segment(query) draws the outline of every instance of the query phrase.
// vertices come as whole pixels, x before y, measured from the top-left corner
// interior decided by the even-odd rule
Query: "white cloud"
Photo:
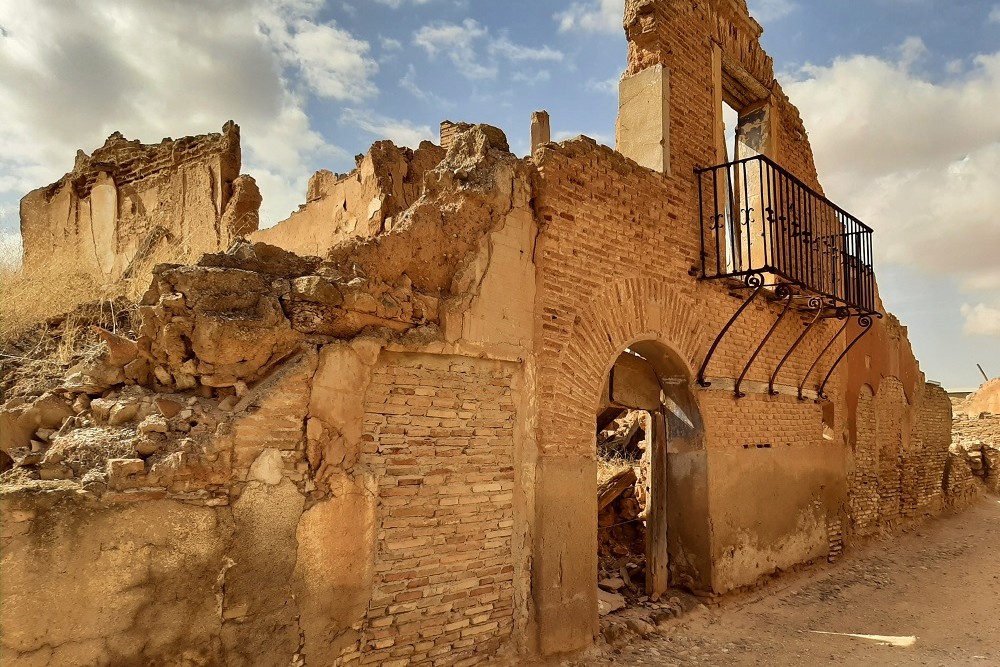
[[[348,32],[331,23],[317,24],[308,16],[280,16],[277,21],[267,12],[263,12],[261,24],[283,63],[288,67],[296,69],[310,90],[317,95],[342,101],[367,98],[375,94],[377,89],[369,78],[377,72],[378,65],[366,55],[370,48],[367,42],[353,38]]]
[[[0,0],[4,34],[0,39],[0,123],[0,199],[17,199],[29,190],[54,181],[71,167],[76,149],[94,150],[113,130],[150,143],[165,137],[217,131],[231,117],[242,126],[244,170],[261,180],[265,221],[276,222],[302,199],[308,160],[337,152],[311,126],[304,107],[310,95],[357,103],[378,93],[371,79],[377,67],[368,55],[369,47],[333,22],[318,19],[322,3],[317,0],[219,0],[209,3],[198,0],[134,0],[128,3],[92,3],[79,0],[55,4]]]
[[[420,86],[416,79],[417,75],[416,69],[413,64],[408,65],[406,74],[400,80],[398,85],[418,99],[439,110],[445,110],[455,108],[454,104],[443,98]]]
[[[565,32],[577,30],[584,32],[614,32],[623,30],[622,26],[624,10],[623,0],[589,0],[574,2],[565,10],[554,15],[554,19],[559,23],[559,32]]]
[[[1000,187],[996,187],[1000,164],[1000,77],[1000,53],[976,56],[969,71],[942,82],[932,81],[909,69],[926,52],[919,40],[908,40],[897,52],[895,60],[866,56],[843,57],[827,67],[807,66],[784,87],[801,111],[815,152],[817,164],[828,195],[874,228],[877,261],[956,278],[966,290],[981,290],[1000,284],[1000,261],[996,260],[1000,241]]]
[[[391,38],[380,37],[380,44],[382,49],[386,51],[398,51],[402,50],[403,46],[399,40]]]
[[[418,147],[421,141],[436,139],[435,134],[428,125],[417,125],[409,121],[393,119],[370,112],[353,109],[346,109],[341,116],[341,122],[357,127],[380,138],[387,138],[398,146],[404,146],[414,148]]]
[[[779,20],[791,14],[797,7],[796,3],[791,0],[750,0],[749,5],[749,9],[752,16],[760,23],[765,24]]]
[[[375,0],[378,4],[382,4],[390,7],[394,9],[398,9],[408,3],[415,5],[425,5],[433,0]]]
[[[535,85],[539,83],[547,82],[551,80],[551,73],[547,70],[539,70],[532,73],[524,72],[516,72],[511,76],[511,80],[517,83],[528,85]]]
[[[421,27],[414,35],[414,43],[423,48],[431,58],[441,53],[446,55],[462,75],[470,79],[493,78],[497,73],[497,67],[479,63],[474,43],[487,35],[488,31],[473,19],[465,19],[462,24],[438,23]]]
[[[461,24],[440,22],[421,27],[414,35],[414,44],[422,48],[431,58],[441,55],[448,57],[460,74],[471,80],[495,78],[499,71],[499,60],[515,63],[534,61],[563,61],[564,53],[547,46],[531,47],[512,42],[505,34],[495,38],[490,36],[488,29],[473,19],[465,19]],[[481,43],[484,47],[485,55],[479,53]]]
[[[546,46],[539,48],[533,48],[514,43],[505,36],[501,36],[490,43],[488,49],[491,54],[500,56],[513,62],[532,61],[562,61],[564,57],[563,53]]]
[[[906,38],[899,47],[895,49],[899,56],[898,68],[904,71],[910,70],[912,66],[929,54],[927,47],[921,38],[912,36]]]
[[[976,305],[964,304],[961,309],[962,314],[965,319],[964,331],[968,334],[986,336],[1000,336],[1000,307],[994,307],[981,303]]]
[[[993,6],[988,16],[988,21],[991,23],[996,23],[1000,24],[1000,4]]]
[[[603,94],[617,96],[619,92],[620,74],[604,80],[589,79],[585,84],[586,90]]]

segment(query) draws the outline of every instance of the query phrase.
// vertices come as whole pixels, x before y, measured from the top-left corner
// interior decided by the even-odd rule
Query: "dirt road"
[[[961,514],[943,517],[890,541],[883,541],[851,553],[837,564],[791,576],[755,595],[714,610],[704,610],[646,640],[638,640],[618,653],[575,663],[590,665],[666,666],[675,665],[751,666],[873,665],[1000,666],[1000,499],[989,496]],[[916,637],[910,647],[889,646],[881,641],[818,632],[889,636],[904,644]]]

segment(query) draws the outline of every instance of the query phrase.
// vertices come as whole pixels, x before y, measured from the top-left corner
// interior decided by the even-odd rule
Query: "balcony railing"
[[[872,262],[872,230],[766,157],[755,156],[733,162],[698,170],[702,232],[702,270],[704,278],[734,278],[749,281],[755,277],[775,284],[790,283],[807,292],[825,299],[830,306],[856,309],[859,314],[876,314]]]

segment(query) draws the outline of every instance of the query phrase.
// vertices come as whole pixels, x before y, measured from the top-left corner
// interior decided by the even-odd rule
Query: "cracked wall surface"
[[[526,491],[514,467],[526,439],[523,367],[532,338],[529,298],[492,313],[487,303],[506,285],[531,295],[535,274],[521,247],[533,238],[527,178],[497,129],[469,126],[423,199],[387,243],[427,242],[444,201],[462,201],[473,224],[449,242],[455,255],[424,272],[428,251],[406,257],[410,276],[318,257],[301,257],[265,243],[238,242],[227,253],[207,254],[196,266],[159,266],[141,307],[142,324],[135,342],[104,331],[105,355],[71,370],[60,387],[40,398],[26,396],[5,404],[3,448],[28,463],[41,426],[59,422],[46,437],[52,444],[37,462],[38,480],[0,493],[5,529],[3,548],[5,584],[2,658],[30,664],[304,664],[441,664],[459,656],[470,665],[523,644],[528,606],[525,539]],[[20,619],[37,619],[48,597],[20,592],[51,573],[55,580],[83,571],[100,573],[88,586],[63,587],[51,593],[82,611],[74,626],[38,622],[38,631],[20,627]],[[146,644],[129,644],[124,629],[158,623],[158,634]],[[136,602],[109,612],[95,592],[103,587],[115,598],[132,595]],[[198,651],[183,651],[187,618],[199,619]],[[65,499],[53,512],[27,508],[38,495]],[[110,561],[88,545],[90,538],[125,556]],[[167,544],[186,538],[194,555],[172,554]],[[55,561],[36,563],[53,539],[59,542]],[[159,546],[142,559],[132,554],[144,540]],[[101,442],[114,453],[94,461]],[[66,509],[72,502],[89,508],[84,514]]]
[[[373,145],[368,153],[358,157],[358,168],[347,174],[335,174],[328,171],[319,171],[310,179],[305,203],[287,219],[271,227],[254,232],[251,236],[252,240],[275,245],[299,254],[322,256],[339,243],[352,238],[371,238],[393,227],[397,217],[422,195],[424,175],[440,162],[446,152],[442,148],[426,141],[415,150],[395,147],[390,141],[380,141]]]
[[[3,660],[52,665],[71,658],[94,664],[468,665],[577,651],[593,642],[597,626],[595,418],[613,365],[624,350],[661,350],[670,373],[656,379],[674,403],[668,421],[670,583],[708,599],[760,585],[778,572],[838,555],[841,547],[973,498],[978,488],[965,454],[949,453],[951,409],[941,390],[925,383],[902,326],[887,314],[836,369],[835,360],[859,330],[832,316],[809,328],[812,314],[795,309],[779,322],[782,305],[770,291],[747,308],[704,368],[707,385],[694,382],[717,335],[748,296],[743,285],[698,279],[702,245],[695,168],[720,162],[712,110],[723,89],[757,95],[749,140],[815,190],[821,191],[802,119],[779,87],[743,0],[628,0],[624,25],[630,41],[628,76],[669,72],[669,85],[657,88],[667,168],[651,169],[586,137],[538,146],[529,158],[515,158],[502,131],[488,126],[445,123],[441,148],[427,143],[413,152],[380,141],[348,176],[320,172],[311,181],[305,206],[289,220],[189,266],[159,265],[142,303],[136,340],[102,331],[102,355],[71,368],[56,388],[16,392],[0,410],[0,445],[23,475],[21,484],[2,489],[4,578],[16,593],[3,599]],[[46,617],[46,604],[60,594],[81,610],[73,626]],[[196,649],[184,642],[188,618],[199,619]],[[166,548],[184,527],[188,551]],[[74,582],[67,572],[97,572],[93,582]],[[105,607],[97,589],[127,602]],[[132,629],[156,625],[147,643]],[[50,578],[61,587],[30,596]]]
[[[20,203],[20,222],[25,267],[67,264],[109,282],[130,274],[142,261],[155,257],[158,249],[168,245],[182,247],[190,253],[209,252],[227,248],[233,239],[258,229],[261,196],[252,177],[240,174],[241,157],[239,127],[230,121],[216,134],[163,140],[160,144],[144,145],[116,133],[90,155],[78,150],[73,170],[54,183],[27,194]]]

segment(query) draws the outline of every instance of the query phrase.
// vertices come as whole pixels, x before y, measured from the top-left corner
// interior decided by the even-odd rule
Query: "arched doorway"
[[[568,328],[555,338],[551,347],[537,351],[535,382],[532,390],[538,414],[532,420],[537,456],[530,481],[533,486],[531,580],[534,631],[540,654],[553,655],[579,650],[590,645],[599,630],[597,594],[597,525],[595,416],[600,406],[602,389],[619,355],[627,349],[637,350],[657,368],[671,369],[664,373],[666,394],[685,410],[696,412],[692,381],[697,362],[705,357],[711,338],[700,304],[673,283],[650,277],[609,282],[590,295]],[[672,584],[698,591],[710,591],[712,577],[707,458],[699,418],[692,437],[669,437],[667,458],[668,564]],[[667,430],[675,423],[668,415]]]
[[[711,565],[697,556],[707,545],[705,479],[706,466],[702,423],[691,386],[691,372],[679,355],[664,343],[648,339],[631,343],[612,360],[596,406],[595,453],[598,479],[597,556],[600,609],[644,596],[661,597],[671,586],[697,589]]]

